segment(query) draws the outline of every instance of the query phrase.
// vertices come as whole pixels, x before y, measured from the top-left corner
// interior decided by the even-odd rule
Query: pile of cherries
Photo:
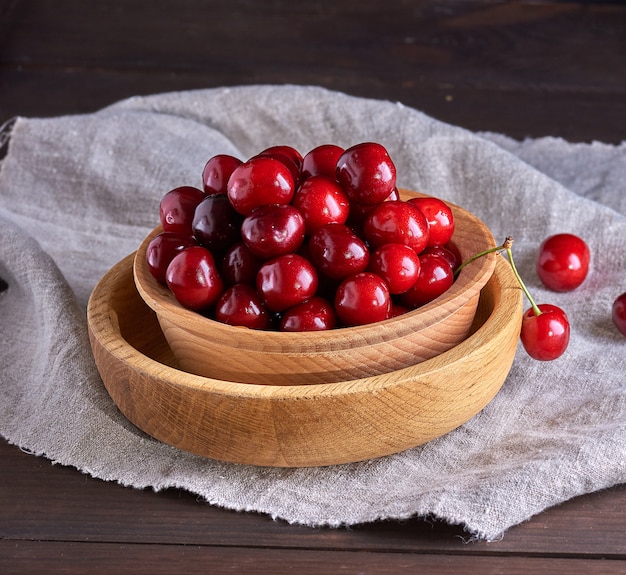
[[[286,331],[312,331],[377,322],[416,308],[436,298],[454,283],[454,269],[460,264],[458,251],[450,241],[454,230],[454,217],[449,205],[435,197],[400,198],[396,185],[396,168],[386,149],[378,143],[366,142],[344,149],[333,144],[316,147],[303,156],[291,146],[272,146],[244,162],[230,155],[216,155],[208,160],[202,174],[202,189],[183,185],[166,193],[160,203],[160,218],[163,231],[152,240],[147,249],[147,266],[158,281],[167,285],[180,304],[230,325]]]
[[[549,304],[536,305],[514,266],[510,240],[463,263],[451,239],[454,229],[454,217],[446,202],[431,196],[401,200],[396,185],[396,168],[386,149],[378,143],[364,142],[346,149],[330,144],[318,146],[302,156],[295,148],[284,145],[270,147],[245,161],[223,153],[210,158],[202,171],[202,189],[185,185],[168,191],[159,202],[162,231],[151,240],[146,253],[148,267],[156,280],[168,286],[180,304],[226,324],[264,330],[309,331],[366,324],[390,318],[428,303],[449,289],[462,266],[490,251],[506,251],[515,274],[531,304],[522,319],[521,340],[527,352],[535,359],[552,360],[563,354],[569,342],[570,326],[564,310]],[[547,287],[558,292],[576,289],[587,276],[590,256],[586,242],[571,234],[557,234],[540,245],[536,272]],[[613,321],[626,336],[626,294],[620,295],[613,306]]]

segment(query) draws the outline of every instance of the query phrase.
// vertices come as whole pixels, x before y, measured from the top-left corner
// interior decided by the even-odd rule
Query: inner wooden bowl
[[[348,463],[395,453],[424,443],[455,429],[480,411],[497,393],[509,372],[516,351],[522,315],[522,292],[505,259],[497,255],[495,271],[482,290],[470,336],[448,351],[418,364],[386,374],[336,383],[302,386],[281,386],[245,384],[202,377],[182,371],[160,329],[155,315],[138,294],[133,279],[132,254],[112,268],[93,290],[88,306],[89,335],[96,363],[108,392],[123,414],[140,429],[159,440],[192,453],[225,461],[264,466],[299,467]]]
[[[255,330],[227,325],[210,319],[182,307],[167,288],[156,281],[149,271],[146,262],[146,250],[150,241],[161,230],[157,228],[145,238],[137,252],[134,263],[134,275],[137,289],[147,305],[156,312],[160,326],[181,368],[190,373],[229,381],[274,385],[295,385],[329,383],[383,374],[407,367],[434,357],[458,344],[466,338],[473,321],[481,290],[494,272],[496,254],[488,254],[464,268],[448,292],[423,307],[395,318],[373,324],[318,332],[294,333]],[[462,208],[451,204],[455,218],[455,233],[452,239],[464,260],[495,245],[492,234],[482,221]],[[402,190],[403,198],[420,194]]]

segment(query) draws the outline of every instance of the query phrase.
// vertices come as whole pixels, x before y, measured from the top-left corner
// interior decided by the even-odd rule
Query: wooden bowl
[[[146,265],[146,250],[150,240],[161,230],[157,228],[143,241],[136,254],[134,272],[137,288],[147,305],[155,311],[164,334],[182,369],[191,373],[229,381],[276,385],[291,385],[329,383],[387,373],[431,358],[455,346],[467,336],[475,314],[480,291],[492,275],[496,258],[495,253],[480,258],[465,268],[447,292],[423,307],[398,317],[374,324],[316,332],[294,333],[255,330],[227,325],[210,319],[182,307],[167,288],[154,279]],[[454,204],[455,228],[453,239],[464,259],[495,245],[491,232],[478,218]],[[402,190],[404,198],[417,194]]]
[[[193,453],[225,461],[254,465],[290,467],[331,465],[358,461],[394,453],[419,445],[453,430],[479,412],[497,393],[509,372],[516,351],[522,315],[522,293],[507,261],[498,255],[494,273],[483,289],[470,336],[450,350],[424,362],[386,374],[330,384],[282,386],[245,384],[202,377],[181,371],[152,311],[138,294],[133,279],[132,254],[112,268],[93,290],[88,306],[89,335],[96,363],[108,392],[123,414],[139,428],[160,441]]]

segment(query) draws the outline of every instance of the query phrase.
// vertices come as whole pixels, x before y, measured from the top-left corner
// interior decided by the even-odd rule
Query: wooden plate
[[[94,288],[88,307],[89,335],[96,363],[108,392],[123,414],[138,427],[158,440],[195,454],[232,462],[265,466],[318,466],[353,462],[394,453],[422,444],[455,429],[480,411],[497,393],[509,372],[516,351],[522,315],[522,293],[506,261],[498,255],[494,274],[482,291],[471,335],[452,349],[422,363],[382,375],[328,384],[278,386],[235,383],[190,374],[179,369],[152,310],[145,304],[135,288],[132,270],[134,255],[130,255],[111,269]]]

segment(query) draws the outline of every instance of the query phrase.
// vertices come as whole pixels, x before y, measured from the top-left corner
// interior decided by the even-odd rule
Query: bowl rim
[[[495,289],[494,284],[498,286],[496,303],[477,330],[457,345],[434,357],[413,365],[383,374],[336,382],[305,385],[263,385],[222,380],[194,374],[160,362],[137,349],[122,336],[112,302],[117,295],[109,289],[114,281],[115,271],[120,272],[126,269],[130,272],[136,253],[132,253],[122,260],[108,272],[95,287],[89,299],[87,313],[90,336],[96,338],[101,346],[120,361],[154,377],[155,373],[169,385],[180,386],[209,394],[235,397],[273,400],[314,400],[318,397],[370,393],[425,379],[430,374],[446,368],[460,359],[467,360],[470,355],[478,354],[489,341],[488,333],[499,326],[511,325],[512,318],[516,323],[515,328],[518,332],[521,322],[523,294],[508,262],[498,254],[496,259],[494,272],[488,281],[487,289]],[[95,307],[103,304],[107,307],[105,312]]]
[[[261,332],[264,339],[264,348],[281,347],[288,341],[291,346],[309,346],[313,339],[329,346],[319,351],[338,350],[358,346],[357,341],[363,341],[363,345],[367,345],[367,335],[375,324],[377,330],[387,331],[393,335],[390,341],[405,337],[409,332],[434,326],[444,320],[449,314],[475,297],[492,275],[495,267],[496,253],[490,253],[466,266],[449,289],[431,302],[404,314],[371,324],[335,328],[327,331],[309,332],[287,332],[264,330],[255,330],[244,327],[225,324],[183,307],[166,287],[158,283],[148,270],[145,257],[148,244],[163,228],[159,225],[146,236],[135,253],[133,264],[133,274],[136,287],[145,303],[159,315],[174,323],[184,322],[187,331],[199,334],[205,329],[212,329],[226,337],[238,339],[238,347],[245,348],[247,338],[258,338]],[[478,217],[458,205],[446,201],[453,211],[456,221],[469,220],[476,230],[476,235],[485,238],[485,249],[496,246],[491,230]],[[428,195],[405,189],[398,189],[403,199]],[[305,353],[309,355],[316,352],[307,348]],[[196,330],[197,325],[207,326]],[[427,321],[418,322],[422,318]],[[449,305],[454,300],[454,306]],[[337,333],[343,337],[337,338]]]

